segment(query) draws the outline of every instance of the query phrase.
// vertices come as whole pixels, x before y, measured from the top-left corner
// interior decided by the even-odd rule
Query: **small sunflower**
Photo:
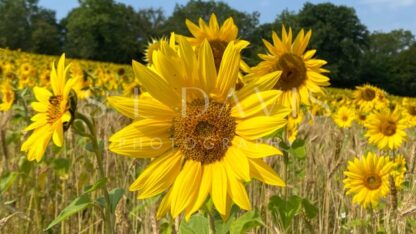
[[[339,127],[344,128],[348,128],[352,126],[352,122],[354,121],[355,117],[355,112],[351,109],[345,106],[341,106],[333,116],[333,119],[334,121]]]
[[[392,113],[389,109],[381,111],[369,115],[364,126],[368,129],[365,135],[368,139],[370,144],[377,144],[379,149],[385,149],[387,148],[392,149],[396,149],[400,147],[402,143],[405,139],[407,135],[405,131],[406,127],[406,119],[402,118],[399,112],[399,109],[395,109]]]
[[[385,108],[387,105],[387,98],[385,98],[385,92],[380,89],[376,87],[369,85],[363,85],[365,86],[360,86],[356,87],[356,89],[353,94],[355,103],[359,108],[362,111],[366,112],[370,112],[374,110],[379,110]]]
[[[5,80],[0,86],[0,101],[1,99],[0,106],[0,111],[8,111],[12,106],[15,99],[15,94],[12,85],[11,85],[9,80]]]
[[[405,178],[405,174],[407,170],[406,167],[406,159],[402,156],[404,155],[397,155],[394,160],[394,165],[393,170],[391,173],[394,179],[396,188],[400,189],[401,188]]]
[[[31,103],[32,108],[39,113],[30,119],[34,122],[24,129],[27,131],[34,130],[29,137],[22,145],[21,150],[27,153],[28,160],[32,161],[33,160],[40,161],[51,138],[55,144],[60,147],[63,145],[64,137],[64,125],[71,120],[71,114],[69,110],[69,94],[73,85],[75,80],[73,79],[66,81],[66,75],[69,66],[65,67],[65,55],[63,54],[59,60],[57,68],[52,63],[52,69],[50,75],[51,79],[50,80],[53,93],[51,93],[48,89],[40,87],[34,87],[33,91],[37,101]]]
[[[251,69],[250,78],[258,78],[258,82],[267,83],[267,89],[271,88],[283,91],[283,93],[280,99],[280,103],[287,107],[291,107],[294,112],[298,111],[300,103],[310,105],[310,93],[324,93],[321,87],[329,85],[329,78],[321,73],[329,72],[321,67],[326,64],[326,61],[313,58],[317,50],[308,50],[305,52],[312,34],[311,30],[305,34],[303,28],[298,34],[294,41],[292,41],[292,31],[290,27],[288,33],[283,25],[282,30],[282,38],[280,39],[274,31],[272,34],[273,44],[265,40],[263,40],[269,54],[258,54],[263,61]]]
[[[238,27],[234,23],[233,17],[226,19],[221,27],[220,27],[216,16],[213,12],[210,17],[208,26],[201,17],[199,20],[199,26],[187,19],[186,24],[193,37],[187,37],[188,41],[194,46],[199,47],[205,41],[203,40],[208,40],[211,47],[217,71],[219,70],[222,58],[225,50],[229,42],[234,41],[236,46],[242,49],[246,47],[249,43],[248,41],[242,40],[237,39],[238,33]],[[243,69],[248,66],[241,60],[240,63],[240,67]]]
[[[139,158],[154,158],[150,164],[130,187],[130,191],[139,191],[138,199],[148,198],[167,191],[158,209],[157,217],[161,218],[169,211],[173,218],[184,212],[187,219],[201,207],[210,195],[214,205],[224,219],[228,216],[233,202],[243,209],[248,210],[252,207],[243,183],[255,178],[271,185],[285,186],[284,182],[278,177],[274,170],[263,161],[263,157],[282,154],[278,149],[266,144],[255,142],[256,139],[269,135],[286,124],[285,117],[291,112],[286,108],[273,108],[271,115],[265,115],[263,107],[270,109],[275,103],[279,92],[275,90],[254,93],[254,89],[250,92],[246,88],[234,93],[240,102],[236,103],[229,99],[230,92],[235,85],[238,75],[241,49],[234,42],[230,42],[225,50],[218,75],[210,44],[205,40],[196,52],[186,39],[179,38],[178,52],[169,47],[153,52],[153,60],[160,65],[150,68],[133,60],[133,68],[137,78],[146,91],[139,98],[111,97],[107,101],[124,115],[133,119],[133,123],[113,135],[110,139],[110,150],[119,154]]]
[[[394,165],[387,156],[383,156],[379,157],[370,151],[367,155],[360,158],[356,158],[352,161],[348,161],[347,171],[343,172],[346,177],[343,181],[346,192],[347,195],[354,194],[353,203],[359,204],[365,208],[371,206],[376,207],[382,197],[383,199],[390,191],[389,177]]]
[[[410,103],[412,102],[407,103],[409,104],[403,105],[404,111],[404,115],[408,122],[408,126],[411,127],[415,127],[416,125],[416,102]]]

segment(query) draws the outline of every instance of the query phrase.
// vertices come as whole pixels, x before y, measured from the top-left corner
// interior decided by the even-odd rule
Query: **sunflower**
[[[385,92],[380,89],[376,87],[369,85],[362,85],[364,86],[360,86],[356,87],[356,89],[353,94],[355,103],[359,108],[360,110],[365,112],[369,112],[375,109],[375,110],[379,110],[385,108],[387,105],[387,98],[385,98]]]
[[[51,138],[55,144],[60,147],[63,145],[64,137],[63,138],[64,125],[70,121],[71,117],[69,102],[69,94],[74,83],[75,79],[71,79],[66,82],[66,75],[69,66],[65,67],[65,54],[63,54],[59,60],[57,68],[52,63],[52,69],[50,75],[50,81],[53,93],[51,93],[48,89],[40,87],[34,87],[33,91],[37,101],[31,104],[32,108],[39,113],[32,117],[32,124],[25,128],[25,131],[33,130],[33,132],[29,138],[22,144],[21,150],[27,153],[28,160],[32,161],[33,160],[40,161]]]
[[[213,12],[210,17],[208,26],[201,17],[199,20],[199,26],[190,21],[191,20],[186,19],[186,24],[188,29],[193,36],[194,37],[187,37],[188,41],[194,46],[198,47],[201,46],[204,40],[208,40],[211,47],[217,71],[219,70],[222,58],[225,50],[229,42],[234,41],[235,45],[242,49],[248,46],[249,42],[244,40],[237,39],[238,33],[238,27],[235,25],[232,17],[227,18],[221,27],[220,27],[216,16]],[[242,70],[246,70],[247,65],[240,59],[240,66]]]
[[[1,99],[0,106],[0,111],[8,111],[12,106],[15,99],[15,94],[13,90],[13,88],[8,80],[5,80],[0,86],[0,101]]]
[[[333,119],[334,121],[339,127],[344,128],[348,128],[352,126],[352,123],[355,118],[355,114],[353,110],[345,106],[341,106],[333,116]]]
[[[354,194],[353,203],[359,204],[364,207],[370,207],[368,206],[376,207],[380,199],[386,196],[390,190],[389,177],[394,165],[387,156],[383,156],[379,157],[370,151],[366,156],[361,157],[361,159],[357,158],[348,162],[348,167],[344,174],[346,177],[343,181],[346,192],[347,195]]]
[[[311,30],[305,34],[303,28],[292,43],[292,31],[290,27],[288,33],[283,25],[282,30],[282,38],[280,39],[274,31],[272,34],[273,44],[265,40],[263,40],[269,54],[258,54],[262,61],[256,66],[251,69],[251,73],[249,77],[252,79],[257,78],[258,82],[267,83],[264,88],[269,89],[271,88],[283,91],[283,93],[280,99],[280,103],[287,107],[291,107],[295,114],[299,108],[300,103],[310,105],[310,95],[313,93],[323,93],[322,86],[329,86],[329,78],[321,73],[329,72],[321,67],[327,63],[326,61],[313,58],[317,50],[309,50],[305,52],[312,34]],[[261,82],[262,77],[267,77]]]
[[[394,179],[396,188],[401,188],[404,181],[406,170],[406,159],[402,156],[404,155],[397,155],[394,160],[394,165],[393,170],[391,173]]]
[[[403,108],[404,110],[403,112],[405,117],[408,121],[408,125],[409,127],[413,127],[416,126],[416,102],[413,102],[409,101],[405,103],[407,104],[403,104]]]
[[[389,109],[381,111],[368,115],[365,125],[368,129],[365,135],[369,140],[369,143],[376,144],[379,149],[387,149],[385,148],[394,149],[400,147],[400,146],[407,135],[405,131],[406,127],[406,119],[402,118],[399,112],[399,109],[395,109],[392,113]]]
[[[243,183],[254,178],[271,185],[286,186],[274,170],[263,161],[263,157],[282,154],[278,149],[266,144],[255,142],[256,139],[269,135],[286,124],[285,118],[291,110],[284,108],[275,108],[275,102],[280,93],[275,90],[256,93],[247,87],[237,92],[231,92],[236,82],[238,74],[241,48],[231,41],[225,50],[218,74],[216,70],[214,57],[209,43],[205,40],[196,53],[187,40],[179,37],[178,52],[169,47],[153,52],[153,60],[160,64],[152,69],[133,60],[133,70],[146,92],[138,98],[111,97],[107,100],[117,110],[127,117],[134,118],[133,123],[111,136],[109,150],[119,154],[139,158],[154,158],[150,164],[130,187],[130,191],[139,191],[138,199],[149,198],[166,191],[158,210],[157,217],[161,218],[169,211],[173,218],[184,212],[187,219],[198,210],[210,195],[215,207],[225,220],[228,216],[233,202],[243,209],[249,210],[251,205]],[[230,95],[235,97],[241,102],[235,102],[230,99]]]

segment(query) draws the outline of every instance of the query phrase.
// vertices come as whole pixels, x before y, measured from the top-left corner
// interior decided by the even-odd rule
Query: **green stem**
[[[98,170],[100,178],[101,179],[106,177],[103,165],[103,157],[101,149],[99,147],[97,138],[96,129],[94,123],[86,116],[76,111],[75,115],[75,119],[78,119],[84,122],[87,126],[90,132],[89,137],[91,140],[95,155],[96,155],[98,167]],[[113,224],[113,220],[111,210],[111,203],[109,195],[106,184],[102,188],[104,195],[106,205],[105,208],[104,217],[104,221],[106,233],[114,233]]]
[[[208,212],[209,228],[209,234],[214,234],[216,233],[215,226],[214,218],[212,214],[210,213],[212,212]]]

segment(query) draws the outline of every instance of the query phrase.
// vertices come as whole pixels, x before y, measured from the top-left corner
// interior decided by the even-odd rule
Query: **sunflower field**
[[[263,40],[264,52],[259,54],[260,62],[250,67],[242,51],[250,50],[250,42],[238,36],[238,27],[231,17],[220,23],[213,13],[207,23],[202,19],[197,22],[185,21],[191,37],[172,32],[170,36],[150,41],[145,52],[144,62],[132,61],[131,66],[66,58],[65,54],[55,57],[2,49],[0,57],[0,233],[269,233],[414,233],[416,229],[416,182],[415,178],[416,136],[416,98],[392,96],[380,88],[370,85],[357,86],[355,90],[331,88],[331,71],[326,68],[327,62],[316,55],[320,48],[310,48],[309,42],[313,35],[312,30],[294,30],[283,25],[280,32],[270,32],[271,40]]]

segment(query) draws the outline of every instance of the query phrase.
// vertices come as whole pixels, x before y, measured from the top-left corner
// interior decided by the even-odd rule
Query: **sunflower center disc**
[[[214,59],[216,70],[219,71],[220,66],[223,55],[224,52],[227,46],[227,42],[218,40],[214,40],[209,42],[210,44]]]
[[[378,175],[374,175],[376,174],[368,176],[367,176],[365,180],[365,185],[368,189],[373,190],[378,189],[381,185],[381,177]]]
[[[390,120],[388,120],[385,124],[381,126],[381,131],[384,135],[389,136],[391,136],[395,134],[396,130],[396,123]]]
[[[275,88],[280,90],[284,90],[284,91],[299,87],[306,79],[306,68],[303,59],[297,55],[291,53],[287,53],[282,55],[278,62],[277,66],[279,70],[283,70],[280,78],[276,84]]]
[[[173,125],[173,136],[175,145],[183,152],[185,159],[198,161],[205,165],[222,159],[230,145],[235,133],[236,124],[230,113],[232,109],[227,105],[214,102],[205,103],[205,100],[196,100],[186,105],[186,110],[182,115],[175,118]]]
[[[416,116],[416,106],[412,106],[408,107],[408,113],[413,116]]]
[[[365,89],[362,93],[362,98],[366,101],[370,101],[374,99],[376,95],[375,91],[371,89]]]
[[[62,116],[61,105],[62,100],[63,102],[63,97],[60,95],[56,96],[52,96],[49,98],[48,117],[48,123],[52,124],[53,123]]]

